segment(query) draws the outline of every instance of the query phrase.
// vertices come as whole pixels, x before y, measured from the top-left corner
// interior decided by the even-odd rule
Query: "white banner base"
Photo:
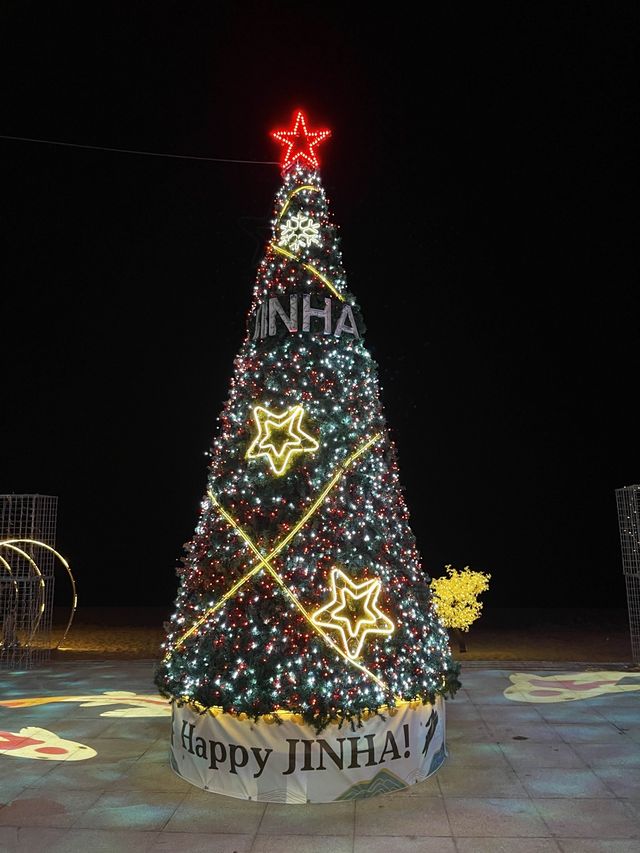
[[[439,768],[447,756],[445,737],[445,700],[439,696],[434,705],[417,702],[404,703],[363,720],[362,726],[353,728],[347,723],[330,725],[319,734],[296,715],[279,713],[280,724],[269,714],[255,721],[212,710],[202,714],[187,706],[173,706],[170,758],[173,770],[188,782],[204,790],[240,799],[284,803],[322,803],[369,797],[402,789],[424,780]]]

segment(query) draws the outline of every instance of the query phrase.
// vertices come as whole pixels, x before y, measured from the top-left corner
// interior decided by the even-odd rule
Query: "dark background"
[[[387,421],[398,448],[402,481],[426,571],[438,577],[447,563],[492,573],[486,606],[620,606],[625,604],[614,489],[638,482],[638,371],[637,156],[638,4],[469,4],[449,13],[397,2],[380,15],[371,6],[327,3],[3,3],[0,45],[3,94],[0,133],[98,146],[259,161],[279,159],[267,132],[289,124],[294,107],[305,107],[312,126],[331,126],[334,137],[320,148],[322,176],[340,232],[349,285],[359,298],[368,327],[366,341],[379,365]],[[2,422],[0,491],[59,495],[59,546],[76,575],[81,605],[170,605],[176,592],[175,566],[196,522],[210,443],[224,401],[280,179],[278,167],[172,159],[0,140],[2,171]]]

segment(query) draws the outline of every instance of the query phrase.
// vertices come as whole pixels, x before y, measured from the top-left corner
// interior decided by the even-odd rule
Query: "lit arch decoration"
[[[7,549],[27,562],[31,570],[38,580],[38,593],[37,618],[26,643],[30,644],[40,624],[45,607],[45,579],[32,555],[26,552],[22,546],[29,545],[45,549],[53,554],[66,570],[72,586],[72,603],[69,617],[62,638],[57,644],[56,649],[64,643],[72,624],[77,607],[77,590],[75,580],[67,560],[53,547],[41,541],[27,538],[0,540],[0,550]],[[0,565],[9,575],[13,583],[14,591],[17,601],[18,591],[18,585],[12,571],[9,562],[0,554]]]

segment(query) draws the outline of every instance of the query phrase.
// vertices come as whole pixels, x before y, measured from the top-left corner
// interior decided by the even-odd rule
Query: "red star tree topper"
[[[295,116],[292,129],[272,131],[271,136],[281,144],[286,146],[281,164],[282,172],[286,171],[300,161],[315,169],[319,168],[319,162],[314,148],[330,136],[331,131],[327,129],[312,131],[308,129],[305,117],[302,111],[298,110]]]

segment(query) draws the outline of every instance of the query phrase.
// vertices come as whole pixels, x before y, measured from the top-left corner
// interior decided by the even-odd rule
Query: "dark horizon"
[[[447,564],[492,573],[484,607],[626,607],[614,489],[640,482],[632,408],[637,391],[637,205],[630,189],[636,161],[636,9],[535,9],[425,15],[420,27],[323,7],[324,16],[293,4],[229,6],[154,4],[134,3],[127,10],[14,6],[2,12],[4,79],[11,82],[0,124],[2,134],[116,148],[238,160],[274,161],[281,152],[267,134],[302,105],[314,126],[329,126],[333,136],[320,150],[322,179],[340,232],[347,279],[363,310],[367,345],[378,364],[388,429],[398,448],[400,475],[425,571],[439,577]],[[1,492],[59,495],[58,544],[77,577],[80,605],[170,605],[178,588],[174,569],[194,529],[206,478],[207,452],[227,391],[280,178],[278,167],[145,156],[0,139],[5,192],[5,250],[2,257],[5,379]],[[296,48],[285,36],[293,22],[305,39]],[[64,605],[66,590],[61,576],[57,601]]]

